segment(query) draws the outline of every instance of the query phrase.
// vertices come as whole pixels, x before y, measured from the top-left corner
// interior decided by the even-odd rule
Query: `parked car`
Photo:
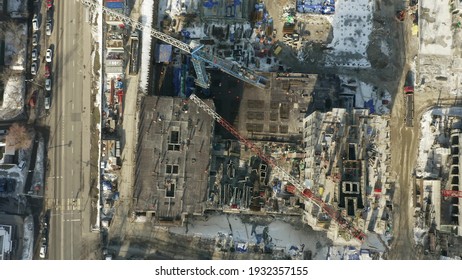
[[[52,21],[50,20],[48,20],[46,24],[46,34],[47,36],[51,36],[52,30]]]
[[[45,80],[45,88],[47,91],[51,91],[51,78],[50,80],[49,78]]]
[[[32,51],[31,56],[32,54],[32,61],[37,61],[38,57],[38,51],[35,47]]]
[[[38,40],[39,42],[38,38],[38,34],[36,33],[34,33],[32,39],[32,44],[34,47],[38,45]]]
[[[47,49],[46,54],[46,61],[51,63],[52,61],[52,49],[48,48],[50,49]]]
[[[18,165],[19,169],[22,170],[23,170],[26,165],[26,162],[25,161],[21,161]]]
[[[33,31],[38,31],[39,27],[39,23],[37,14],[35,14],[33,18],[32,23]]]
[[[51,66],[47,63],[45,66],[45,77],[48,78],[51,76]]]
[[[47,246],[46,244],[42,244],[40,250],[40,257],[41,259],[45,259],[47,250]]]
[[[46,110],[49,110],[51,105],[51,97],[50,95],[46,95],[44,101],[44,105]]]
[[[31,66],[31,73],[32,75],[36,75],[37,73],[38,68],[37,67],[37,63],[35,62],[33,62]]]

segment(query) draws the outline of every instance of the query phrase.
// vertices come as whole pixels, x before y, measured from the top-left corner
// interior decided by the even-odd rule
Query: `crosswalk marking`
[[[61,199],[48,199],[47,201],[47,205],[49,208],[53,208],[57,210],[77,210],[75,211],[81,210],[81,199],[79,198],[75,199],[71,198],[65,198]]]

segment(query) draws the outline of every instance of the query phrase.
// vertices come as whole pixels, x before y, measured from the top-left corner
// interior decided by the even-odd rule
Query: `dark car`
[[[47,63],[45,66],[45,77],[48,78],[51,76],[51,68],[49,64]]]
[[[35,91],[34,91],[29,100],[29,106],[32,108],[34,108],[36,104],[38,92],[37,90]]]

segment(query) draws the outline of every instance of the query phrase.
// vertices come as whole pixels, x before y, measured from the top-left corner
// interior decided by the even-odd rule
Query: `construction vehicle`
[[[286,190],[291,193],[298,196],[303,201],[308,201],[313,203],[319,207],[342,228],[349,233],[355,238],[362,242],[365,240],[366,236],[361,230],[357,228],[349,221],[345,218],[332,206],[324,202],[321,198],[317,196],[309,189],[305,188],[300,181],[278,166],[274,160],[266,155],[263,151],[252,142],[241,136],[237,130],[228,122],[217,113],[210,107],[194,94],[193,94],[188,98],[206,112],[217,122],[234,136],[243,144],[258,156],[263,161],[271,167],[273,171],[282,176],[284,180],[288,181],[291,185],[288,186]]]
[[[414,109],[414,75],[412,71],[409,71],[407,74],[404,87],[403,90],[404,94],[404,98],[406,110],[405,122],[407,127],[413,127]]]
[[[205,69],[205,64],[210,65],[236,78],[260,88],[264,89],[269,86],[268,79],[265,77],[259,75],[254,71],[242,66],[236,62],[227,60],[209,53],[204,45],[193,46],[170,36],[164,33],[147,26],[142,23],[124,15],[116,12],[101,5],[93,0],[78,0],[84,5],[95,10],[101,9],[103,13],[120,20],[134,29],[140,30],[145,33],[150,33],[152,37],[156,38],[177,48],[186,53],[191,55],[194,68],[196,72],[196,78],[195,83],[199,86],[205,88],[210,88],[210,79]]]

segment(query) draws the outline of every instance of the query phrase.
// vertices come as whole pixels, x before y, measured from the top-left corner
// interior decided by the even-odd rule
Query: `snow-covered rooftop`
[[[2,105],[0,109],[0,120],[7,120],[12,119],[16,117],[23,112],[24,105],[25,91],[25,77],[22,75],[12,75],[8,80],[5,86],[3,101]]]
[[[453,41],[451,28],[452,16],[450,10],[449,0],[420,0],[419,2],[421,15],[419,15],[420,35],[420,54],[437,55],[451,55],[452,41]]]
[[[362,68],[367,68],[371,66],[370,62],[367,59],[367,55],[366,51],[369,44],[369,36],[372,30],[372,14],[375,7],[375,2],[368,0],[358,0],[354,1],[338,0],[336,4],[336,13],[333,17],[333,40],[329,46],[334,48],[327,60],[327,64],[347,67]]]

